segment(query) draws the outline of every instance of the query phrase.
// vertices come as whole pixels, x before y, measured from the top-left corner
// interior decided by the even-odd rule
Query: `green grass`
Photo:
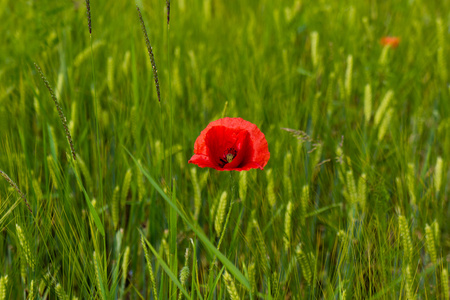
[[[157,66],[162,102],[158,102],[152,67],[135,4],[128,1],[91,1],[92,36],[88,30],[85,1],[0,1],[0,168],[7,176],[0,177],[0,299],[94,298],[99,299],[370,299],[445,299],[449,294],[450,216],[450,91],[449,86],[450,4],[444,1],[193,1],[172,1],[169,27],[164,1],[138,1]],[[240,173],[202,169],[187,163],[192,154],[195,140],[208,123],[223,116],[240,117],[257,125],[267,138],[271,157],[265,169]],[[69,143],[52,98],[33,63],[40,65],[66,117],[77,158],[73,160]],[[401,37],[399,48],[385,48],[378,42],[382,36]]]

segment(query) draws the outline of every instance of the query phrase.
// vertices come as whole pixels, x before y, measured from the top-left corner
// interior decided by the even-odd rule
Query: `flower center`
[[[231,163],[236,156],[237,154],[237,150],[233,148],[227,148],[224,152],[221,158],[220,157],[220,162],[219,166],[223,168],[227,163]]]

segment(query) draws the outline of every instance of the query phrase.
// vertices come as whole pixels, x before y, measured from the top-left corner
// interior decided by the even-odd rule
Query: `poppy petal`
[[[249,155],[253,150],[250,139],[249,138],[250,134],[246,131],[240,131],[236,137],[236,141],[233,148],[236,149],[237,153],[236,157],[234,157],[233,161],[229,163],[224,166],[225,169],[231,169],[236,168],[242,165],[246,160]]]
[[[400,42],[400,38],[399,37],[385,36],[380,39],[380,43],[384,46],[389,46],[393,48],[397,48],[398,47]]]
[[[268,149],[268,145],[264,135],[257,126],[247,121],[240,118],[223,118],[212,122],[204,129],[196,140],[194,146],[194,155],[188,162],[196,164],[200,167],[208,167],[223,171],[224,170],[233,170],[242,171],[256,168],[263,169],[270,157]],[[225,155],[233,154],[233,159],[229,162]]]
[[[214,168],[216,165],[212,162],[210,160],[208,156],[202,155],[200,155],[194,154],[188,162],[189,163],[197,164],[199,167],[203,168],[207,167]]]
[[[206,144],[209,151],[208,152],[209,157],[219,165],[220,165],[220,159],[223,155],[225,150],[233,147],[236,141],[238,133],[234,129],[223,126],[215,126],[210,128],[206,135]]]

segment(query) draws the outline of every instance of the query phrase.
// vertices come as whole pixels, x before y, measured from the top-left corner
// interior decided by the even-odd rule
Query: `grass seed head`
[[[15,183],[16,182],[13,182],[7,174],[1,170],[0,171],[0,175],[9,183],[11,187],[13,187],[22,199],[26,205],[29,211],[33,214],[31,207],[27,200],[25,196]]]
[[[160,95],[160,89],[159,84],[158,73],[154,56],[153,51],[147,32],[140,10],[138,6],[136,6],[139,18],[144,36],[147,48],[151,63],[152,67],[155,84],[158,98],[158,101],[161,102]]]
[[[90,4],[90,0],[85,0],[86,8],[86,12],[88,24],[89,31],[90,35],[92,33],[91,20],[91,15]]]
[[[43,73],[41,69],[37,64],[38,63],[34,63],[35,67],[48,90],[53,100],[55,105],[58,112],[59,117],[61,121],[70,147],[73,159],[76,160],[76,157],[74,148],[71,135],[69,129],[67,125],[67,121],[62,109],[62,108],[58,102],[57,98],[47,79]]]

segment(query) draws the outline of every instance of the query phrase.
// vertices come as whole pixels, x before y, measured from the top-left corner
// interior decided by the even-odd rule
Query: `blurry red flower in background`
[[[399,37],[395,37],[385,36],[387,37],[383,37],[380,39],[380,43],[384,46],[388,46],[387,45],[392,47],[393,48],[397,48],[400,42],[400,38]]]
[[[203,130],[195,142],[194,149],[194,154],[188,162],[203,168],[207,167],[222,171],[232,171],[230,170],[242,171],[256,168],[263,169],[270,157],[268,149],[268,144],[264,134],[259,130],[257,126],[241,118],[223,118],[212,122]]]

